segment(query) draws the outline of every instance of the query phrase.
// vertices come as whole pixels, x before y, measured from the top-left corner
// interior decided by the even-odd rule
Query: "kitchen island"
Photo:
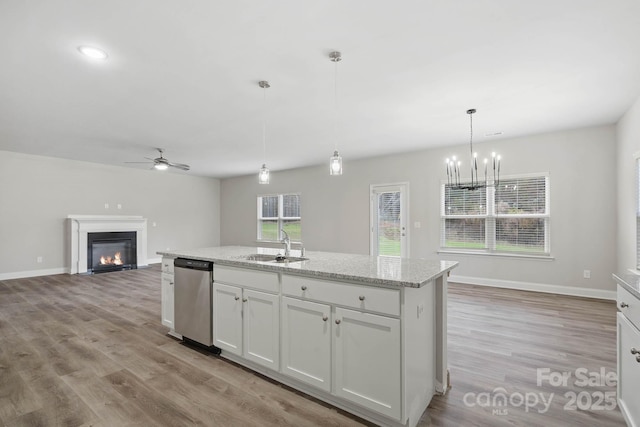
[[[448,385],[446,330],[447,278],[449,271],[457,266],[456,262],[317,252],[307,252],[304,260],[277,262],[261,255],[277,254],[279,250],[250,247],[228,246],[188,250],[157,252],[163,256],[163,323],[173,331],[173,258],[183,258],[213,262],[212,309],[213,341],[224,357],[269,377],[380,425],[415,426],[435,393],[445,393]],[[300,255],[299,251],[292,251],[292,255]]]

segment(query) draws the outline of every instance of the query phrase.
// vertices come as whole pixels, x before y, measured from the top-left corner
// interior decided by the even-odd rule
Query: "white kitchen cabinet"
[[[279,367],[279,298],[278,294],[272,294],[217,282],[214,277],[213,292],[213,336],[214,346],[276,371]]]
[[[348,400],[395,419],[399,419],[401,415],[401,366],[400,319],[336,307],[335,311],[334,326],[335,354],[335,394]]]
[[[242,355],[242,288],[218,283],[213,283],[213,317],[213,338],[214,346],[240,356]]]
[[[161,310],[162,324],[174,330],[174,276],[166,273],[161,273]]]
[[[331,309],[329,305],[306,301],[295,298],[283,297],[282,302],[282,372],[298,380],[318,388],[327,392],[331,392]]]
[[[617,392],[618,403],[621,411],[628,425],[632,427],[640,426],[640,317],[640,300],[618,284],[617,289],[617,303],[619,310],[617,317],[617,341],[618,345],[617,354],[618,383]]]
[[[174,312],[174,258],[164,256],[162,259],[161,264],[161,320],[163,325],[170,328],[169,334],[181,338],[181,336],[175,333],[174,326],[175,315]]]
[[[633,427],[640,426],[640,407],[637,403],[640,395],[640,332],[622,313],[618,313],[618,376],[619,380],[618,385],[618,401],[620,408],[626,419],[629,426]]]
[[[243,289],[243,339],[244,349],[243,354],[246,359],[275,370],[279,369],[279,296],[254,290]]]

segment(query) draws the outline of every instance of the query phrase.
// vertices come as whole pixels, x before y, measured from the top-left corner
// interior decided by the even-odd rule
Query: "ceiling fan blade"
[[[154,162],[130,162],[128,161],[123,163],[132,164],[149,164]]]
[[[177,163],[167,162],[168,165],[172,167],[186,171],[190,170],[190,166],[189,165]]]

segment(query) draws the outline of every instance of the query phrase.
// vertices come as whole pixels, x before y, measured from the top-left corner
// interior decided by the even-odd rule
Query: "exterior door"
[[[370,252],[372,256],[383,256],[408,257],[408,236],[407,219],[408,183],[387,185],[377,185],[371,186],[371,223]]]

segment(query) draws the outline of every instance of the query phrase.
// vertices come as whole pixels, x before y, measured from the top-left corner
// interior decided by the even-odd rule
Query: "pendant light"
[[[460,173],[462,163],[454,155],[451,160],[447,157],[446,162],[447,183],[450,188],[455,189],[474,190],[489,187],[498,186],[500,178],[501,156],[493,152],[491,154],[492,158],[491,165],[493,177],[492,181],[488,176],[488,159],[484,158],[484,182],[480,182],[478,178],[478,153],[473,151],[473,116],[476,112],[476,109],[470,109],[465,112],[469,115],[470,121],[470,161],[469,168],[471,173],[471,177],[470,181],[461,180]]]
[[[339,154],[337,147],[337,110],[338,112],[337,103],[337,63],[342,60],[341,52],[335,51],[330,53],[329,57],[331,61],[335,63],[334,72],[334,107],[335,111],[334,126],[334,136],[335,146],[334,153],[332,157],[330,157],[330,162],[329,167],[330,175],[342,175],[343,171],[342,164],[342,158]]]
[[[259,86],[263,89],[264,99],[263,124],[263,163],[258,175],[258,184],[269,184],[270,174],[270,170],[266,166],[266,90],[271,86],[267,81],[260,81]]]

